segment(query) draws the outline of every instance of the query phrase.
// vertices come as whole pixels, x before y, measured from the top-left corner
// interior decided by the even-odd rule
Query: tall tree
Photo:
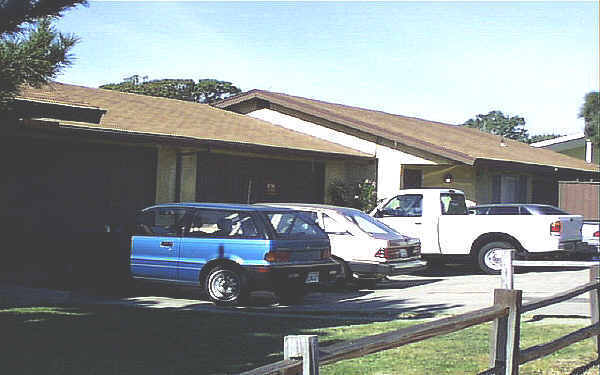
[[[542,134],[538,135],[532,135],[527,141],[527,143],[532,143],[539,142],[556,138],[560,137],[563,135],[549,134]]]
[[[146,76],[133,75],[133,76],[126,78],[120,83],[115,84],[113,83],[100,86],[100,88],[146,95],[163,97],[209,104],[236,94],[242,91],[230,82],[220,81],[213,79],[200,79],[197,83],[190,79],[168,79],[152,80],[148,81]]]
[[[510,117],[506,116],[500,111],[492,111],[485,115],[479,113],[475,118],[467,120],[463,125],[467,127],[474,128],[493,134],[516,140],[523,142],[527,142],[528,138],[528,132],[525,128],[525,121],[523,117],[517,116]]]
[[[61,17],[63,12],[79,4],[87,5],[87,0],[0,0],[0,35],[6,33],[15,33],[23,31],[24,27],[34,24],[40,19],[48,16]]]
[[[43,84],[56,77],[59,71],[73,62],[70,52],[78,39],[72,35],[66,35],[56,31],[52,24],[52,18],[61,16],[64,11],[79,4],[87,4],[87,0],[0,0],[0,106],[4,107],[18,92],[20,85],[25,84],[36,86]]]
[[[584,96],[584,103],[580,109],[579,118],[583,118],[585,122],[584,132],[586,137],[592,140],[592,142],[596,145],[600,144],[600,92],[590,92]]]

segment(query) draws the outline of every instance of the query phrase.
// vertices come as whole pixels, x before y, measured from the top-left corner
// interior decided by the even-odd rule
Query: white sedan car
[[[315,221],[329,236],[333,258],[342,264],[343,273],[342,282],[355,281],[362,287],[373,287],[377,281],[388,276],[411,273],[426,268],[427,262],[421,258],[420,249],[420,243],[418,239],[405,236],[363,212],[357,209],[327,205],[292,203],[266,203],[272,206],[284,207],[307,212]]]

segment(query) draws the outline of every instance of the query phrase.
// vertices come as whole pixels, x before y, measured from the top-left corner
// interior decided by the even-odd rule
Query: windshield
[[[398,234],[394,230],[389,227],[381,222],[365,214],[359,213],[345,213],[345,218],[350,221],[357,225],[361,230],[369,234],[386,234],[391,233]]]
[[[267,213],[267,218],[278,238],[283,239],[296,239],[319,238],[324,239],[328,238],[327,234],[319,227],[309,215],[296,211],[291,211],[282,213]]]

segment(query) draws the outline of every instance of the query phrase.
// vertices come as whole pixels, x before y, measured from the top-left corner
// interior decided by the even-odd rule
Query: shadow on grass
[[[87,305],[78,307],[24,308],[0,310],[0,330],[3,334],[3,372],[19,374],[49,373],[56,374],[202,374],[224,374],[237,373],[282,359],[283,336],[295,334],[318,334],[321,345],[328,345],[328,334],[319,330],[324,328],[352,326],[354,321],[324,316],[319,318],[305,319],[299,317],[269,316],[262,314],[225,314],[218,311],[208,312],[192,311],[181,309],[137,309],[126,306],[104,305]]]
[[[600,369],[600,358],[596,359],[596,360],[592,361],[585,365],[576,368],[568,375],[582,375],[586,373],[587,371],[592,369],[595,367],[599,369]]]

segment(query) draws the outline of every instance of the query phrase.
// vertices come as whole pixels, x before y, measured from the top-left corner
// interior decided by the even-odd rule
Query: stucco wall
[[[476,201],[476,175],[473,167],[469,166],[459,166],[446,165],[442,166],[426,166],[422,167],[423,171],[423,187],[441,187],[463,190],[468,200]],[[453,183],[444,183],[444,176],[447,174],[451,174],[453,178]]]
[[[177,151],[175,148],[165,147],[158,147],[157,168],[156,199],[156,203],[166,203],[175,201],[175,194],[176,186],[175,182],[176,170],[176,157]]]
[[[385,196],[395,193],[401,186],[401,165],[434,165],[434,162],[408,153],[326,127],[269,109],[261,109],[249,113],[247,115],[306,134],[335,143],[375,156],[379,166],[363,169],[347,164],[348,171],[344,172],[348,183],[356,183],[367,178],[372,179],[377,178],[377,188],[378,196]],[[342,167],[331,165],[331,175],[333,176]],[[333,180],[328,178],[328,173],[326,167],[326,187]],[[378,175],[374,175],[376,169]],[[354,173],[354,177],[350,177]]]
[[[181,164],[182,173],[181,178],[181,201],[186,202],[191,202],[195,201],[196,197],[197,163],[197,153],[186,153],[182,155]]]

